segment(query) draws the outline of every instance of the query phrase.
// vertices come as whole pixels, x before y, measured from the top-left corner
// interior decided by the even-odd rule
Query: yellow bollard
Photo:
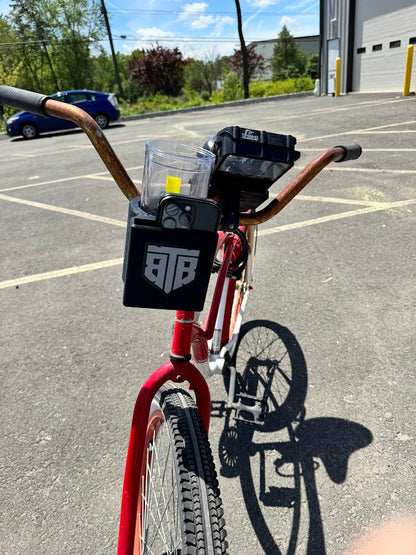
[[[336,97],[340,96],[341,84],[341,58],[338,57],[336,60],[336,66],[335,85],[335,95]]]
[[[409,96],[410,94],[410,87],[412,71],[413,54],[414,50],[414,45],[412,44],[407,47],[407,54],[406,61],[405,76],[404,83],[403,96]]]

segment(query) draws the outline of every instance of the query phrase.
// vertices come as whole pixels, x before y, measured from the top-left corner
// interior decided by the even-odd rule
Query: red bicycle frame
[[[219,233],[218,248],[224,248],[224,256],[215,287],[209,312],[202,328],[195,321],[195,311],[176,311],[171,349],[170,360],[162,365],[149,376],[141,388],[135,403],[128,448],[122,496],[118,549],[118,555],[133,553],[139,486],[138,477],[141,471],[142,455],[145,450],[146,431],[152,400],[162,385],[169,380],[177,383],[188,382],[190,387],[195,393],[196,403],[207,433],[209,428],[211,405],[210,391],[205,378],[191,361],[191,353],[196,362],[205,362],[209,356],[208,342],[213,336],[217,316],[229,266],[239,240],[233,233]],[[234,283],[230,283],[227,292],[227,307],[229,298],[234,291]]]

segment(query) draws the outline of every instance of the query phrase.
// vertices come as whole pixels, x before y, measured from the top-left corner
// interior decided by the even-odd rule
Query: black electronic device
[[[187,230],[192,231],[215,232],[218,227],[220,213],[218,204],[213,200],[176,194],[167,194],[162,197],[159,204],[156,220],[156,224],[164,229]]]
[[[220,201],[223,206],[223,218],[227,219],[228,209],[228,224],[223,222],[223,226],[235,227],[238,213],[254,209],[268,199],[268,190],[272,184],[291,168],[296,160],[300,157],[300,153],[295,150],[296,140],[293,136],[273,133],[234,126],[230,126],[223,129],[205,143],[204,147],[214,153],[216,157],[213,174],[209,191],[209,197]]]

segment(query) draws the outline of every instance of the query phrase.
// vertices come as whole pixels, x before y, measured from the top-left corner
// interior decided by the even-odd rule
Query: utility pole
[[[106,26],[109,39],[110,46],[113,62],[115,73],[116,81],[119,89],[120,97],[124,99],[124,94],[121,82],[118,66],[116,55],[114,48],[111,32],[107,11],[105,5],[104,0],[101,0],[101,13],[103,14]]]
[[[249,68],[247,47],[246,46],[243,33],[242,18],[241,9],[239,0],[235,0],[236,9],[237,13],[238,27],[238,31],[240,42],[242,56],[243,72],[243,83],[244,97],[245,99],[249,98]]]

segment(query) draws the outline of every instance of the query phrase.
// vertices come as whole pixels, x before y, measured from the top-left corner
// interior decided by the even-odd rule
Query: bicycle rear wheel
[[[188,554],[225,554],[227,550],[226,533],[221,499],[211,451],[200,415],[191,396],[185,390],[162,387],[153,402],[147,428],[146,445],[142,460],[138,504],[134,554]]]

